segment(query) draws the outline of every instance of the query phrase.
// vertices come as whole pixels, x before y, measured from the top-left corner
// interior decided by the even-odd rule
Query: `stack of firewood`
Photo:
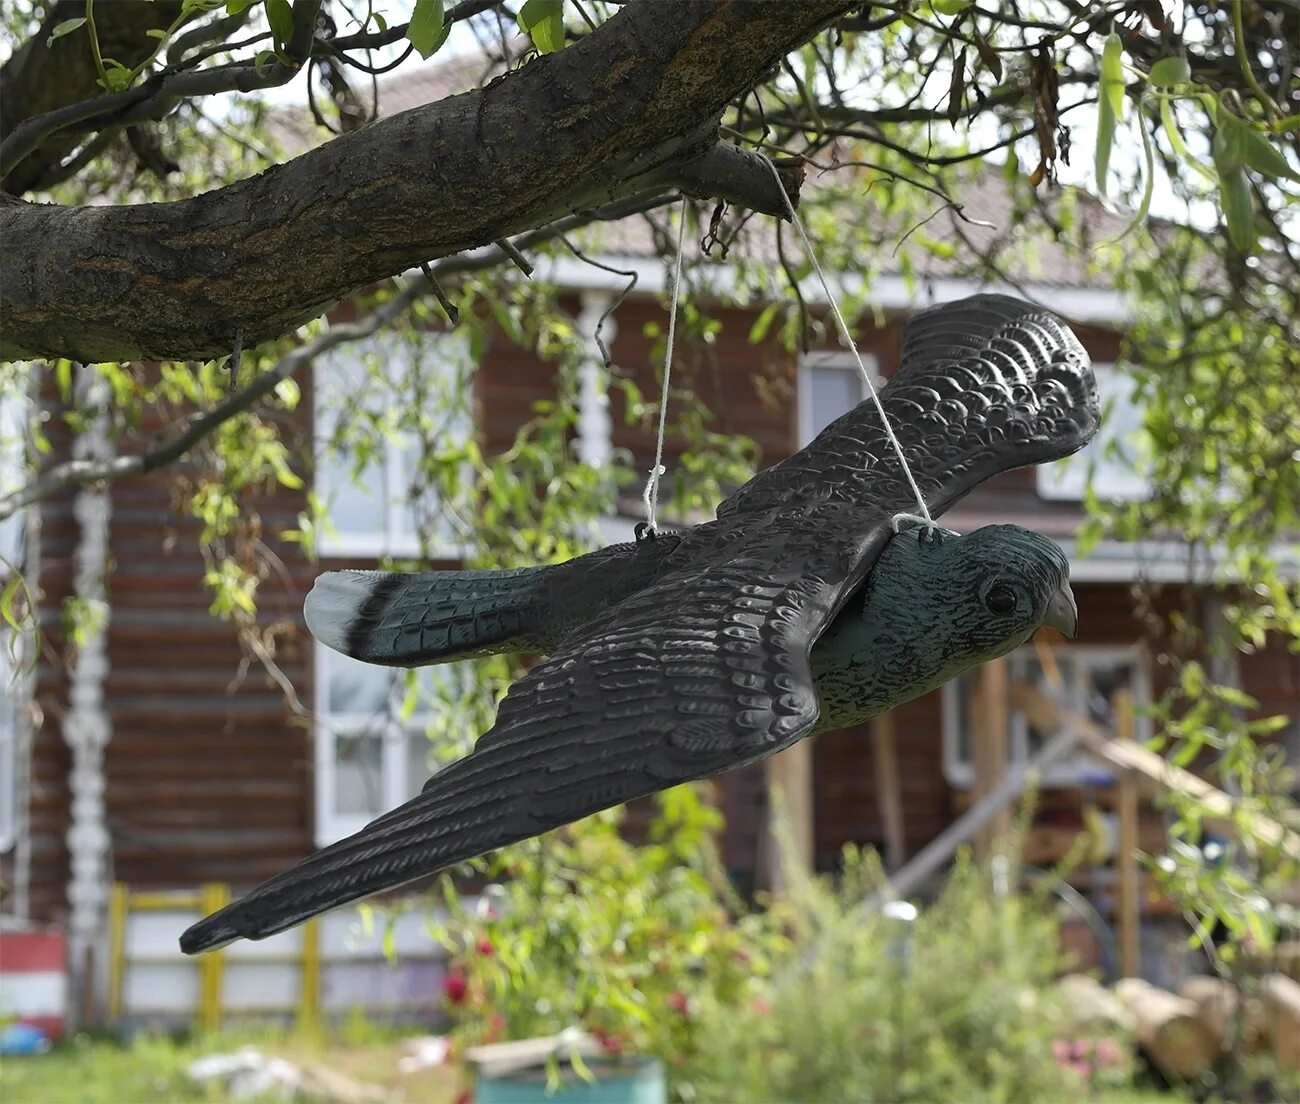
[[[1300,1072],[1300,983],[1282,973],[1271,973],[1250,987],[1243,1003],[1234,984],[1218,977],[1198,976],[1187,979],[1176,994],[1135,978],[1121,980],[1110,991],[1084,975],[1069,975],[1061,981],[1063,1007],[1079,1029],[1110,1030],[1133,1037],[1156,1068],[1175,1081],[1193,1080],[1230,1054],[1257,1055],[1270,1052],[1281,1073]]]

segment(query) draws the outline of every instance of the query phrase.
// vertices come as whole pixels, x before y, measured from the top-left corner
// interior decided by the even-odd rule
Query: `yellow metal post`
[[[204,1031],[216,1031],[221,1025],[222,982],[225,962],[224,951],[219,950],[206,953],[200,961],[200,996],[199,1025]],[[230,900],[229,886],[222,883],[207,883],[202,886],[200,891],[201,905],[204,914],[210,914],[224,907]]]
[[[299,1019],[300,1025],[309,1025],[315,1022],[320,1010],[320,982],[321,966],[319,918],[313,917],[303,925],[301,937],[301,969]]]
[[[111,1024],[122,1016],[124,977],[126,926],[129,898],[128,887],[122,883],[114,883],[111,892],[109,906],[109,970],[108,1015]]]

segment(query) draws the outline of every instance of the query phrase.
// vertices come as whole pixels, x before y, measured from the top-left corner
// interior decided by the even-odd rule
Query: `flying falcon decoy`
[[[332,572],[321,575],[305,604],[306,623],[318,640],[346,655],[375,664],[413,667],[501,651],[548,655],[510,688],[493,725],[470,754],[436,772],[420,795],[268,881],[183,933],[181,949],[194,954],[242,937],[259,940],[340,905],[405,883],[616,804],[763,759],[812,734],[863,722],[1027,641],[1044,624],[1074,635],[1077,617],[1065,556],[1051,541],[1017,526],[993,525],[963,536],[923,526],[898,529],[895,516],[915,509],[914,495],[874,403],[868,399],[828,426],[806,448],[762,471],[722,502],[714,520],[677,532],[659,532],[556,565],[506,571]],[[905,328],[900,367],[879,398],[932,516],[997,472],[1071,455],[1095,435],[1100,416],[1089,358],[1071,330],[1050,312],[1006,296],[983,294],[918,313]]]

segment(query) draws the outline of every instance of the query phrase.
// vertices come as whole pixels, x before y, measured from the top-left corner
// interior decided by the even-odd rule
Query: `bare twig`
[[[514,246],[507,238],[500,238],[494,243],[525,276],[531,278],[534,268],[521,251]]]

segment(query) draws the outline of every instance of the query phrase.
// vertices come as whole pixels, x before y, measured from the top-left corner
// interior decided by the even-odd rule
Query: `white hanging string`
[[[672,281],[670,310],[659,412],[655,458],[643,495],[643,501],[646,512],[646,532],[652,537],[658,532],[656,518],[660,476],[666,472],[662,462],[665,435],[666,413],[669,397],[671,369],[674,351],[676,322],[681,278],[686,206],[683,198],[680,215],[673,276]]]
[[[766,159],[791,219],[802,240],[807,255],[820,282],[838,327],[843,344],[850,350],[883,424],[887,437],[897,456],[906,479],[915,497],[918,507],[918,514],[899,512],[892,517],[893,527],[896,532],[901,522],[910,521],[934,530],[937,526],[930,513],[880,399],[870,373],[864,363],[822,269],[805,228],[786,190],[775,165],[770,159]]]

